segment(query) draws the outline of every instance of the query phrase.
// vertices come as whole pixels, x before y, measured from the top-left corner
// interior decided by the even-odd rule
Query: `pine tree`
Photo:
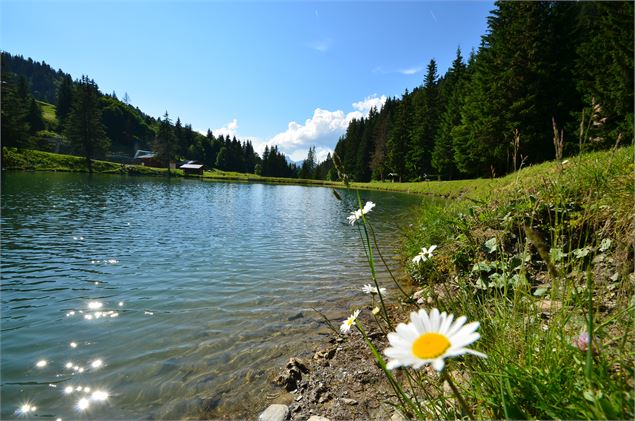
[[[170,165],[174,158],[177,146],[173,128],[167,110],[163,116],[163,120],[159,119],[159,129],[154,144],[154,149],[158,159],[166,165],[168,169],[168,175],[171,175],[170,169]]]
[[[580,33],[581,42],[577,50],[578,57],[575,69],[578,91],[583,96],[585,105],[590,106],[593,98],[602,108],[602,117],[606,119],[605,124],[596,130],[598,138],[604,140],[596,142],[595,147],[606,147],[614,143],[620,132],[625,139],[633,139],[633,105],[634,99],[633,70],[634,66],[633,55],[634,37],[633,33],[634,3],[630,1],[620,1],[616,2],[582,2],[578,28]]]
[[[397,108],[395,116],[394,122],[391,126],[386,145],[386,160],[388,169],[394,174],[397,174],[400,180],[404,180],[406,173],[406,156],[409,138],[409,130],[411,126],[412,115],[411,114],[411,94],[406,90]]]
[[[29,108],[27,118],[30,128],[30,133],[33,134],[43,129],[44,131],[45,125],[41,109],[33,97],[30,97]]]
[[[447,179],[452,179],[456,171],[456,166],[453,157],[453,147],[454,141],[452,135],[452,130],[461,123],[460,112],[462,107],[465,87],[466,67],[460,49],[458,47],[455,59],[445,76],[442,87],[443,96],[448,99],[444,110],[439,119],[439,126],[436,135],[430,163],[439,175]]]
[[[63,130],[67,117],[71,110],[73,99],[73,82],[70,76],[66,75],[62,80],[62,82],[58,90],[57,97],[57,102],[56,113],[58,121],[59,128]]]
[[[86,76],[82,76],[76,83],[71,110],[67,119],[65,132],[75,152],[82,154],[86,159],[89,172],[92,172],[92,160],[97,157],[106,152],[109,146],[110,142],[106,135],[104,127],[101,120],[101,111],[99,103],[99,98],[100,94],[97,84]]]
[[[30,129],[28,121],[28,105],[23,98],[19,95],[16,81],[14,76],[10,73],[2,72],[1,94],[2,100],[0,101],[1,115],[1,125],[0,123],[2,145],[22,148],[30,146],[30,140],[29,135]]]
[[[496,2],[497,8],[488,19],[489,33],[483,37],[483,43],[475,60],[474,71],[467,94],[466,103],[462,110],[462,125],[456,128],[457,142],[455,153],[458,168],[468,174],[481,176],[494,174],[501,175],[508,171],[510,146],[515,130],[519,130],[522,137],[520,152],[530,162],[539,162],[553,157],[551,142],[551,117],[557,101],[554,85],[554,69],[551,63],[553,44],[549,19],[550,11],[548,2]]]
[[[431,155],[434,145],[434,140],[438,124],[439,106],[438,95],[439,97],[437,79],[438,79],[436,62],[433,58],[428,64],[423,87],[416,90],[412,96],[413,119],[412,126],[409,132],[408,148],[405,166],[407,178],[412,179],[422,179],[427,173],[431,172]]]
[[[308,151],[307,158],[303,161],[298,177],[302,179],[311,179],[315,178],[315,170],[317,165],[316,160],[315,150],[315,146],[311,146]]]

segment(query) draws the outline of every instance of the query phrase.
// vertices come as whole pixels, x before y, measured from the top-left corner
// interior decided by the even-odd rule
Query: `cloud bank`
[[[380,96],[373,95],[351,104],[353,110],[346,112],[339,110],[331,111],[319,108],[315,109],[312,116],[308,118],[302,123],[294,121],[289,122],[286,129],[267,140],[256,137],[244,137],[243,140],[251,140],[255,151],[262,156],[265,146],[277,146],[279,150],[289,157],[294,161],[299,161],[305,159],[311,146],[315,146],[318,161],[322,161],[327,158],[328,153],[332,153],[339,138],[345,133],[350,121],[367,116],[373,107],[380,110],[388,98],[384,95]],[[215,136],[221,135],[238,136],[239,121],[235,118],[222,127],[212,130]]]
[[[302,124],[293,121],[289,122],[286,130],[274,136],[266,143],[270,146],[277,145],[280,150],[295,161],[305,159],[310,146],[315,146],[318,159],[323,160],[329,152],[333,151],[338,140],[345,132],[351,120],[366,117],[372,107],[381,109],[386,100],[386,96],[378,97],[374,95],[352,104],[354,110],[346,113],[341,110],[332,111],[316,108],[312,116]]]

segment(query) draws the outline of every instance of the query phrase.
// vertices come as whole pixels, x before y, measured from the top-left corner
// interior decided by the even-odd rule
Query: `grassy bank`
[[[408,312],[432,308],[479,322],[480,338],[470,347],[488,355],[486,359],[471,355],[447,359],[444,370],[402,368],[392,371],[396,385],[394,397],[381,396],[377,399],[389,399],[407,415],[438,419],[464,418],[529,419],[632,419],[634,402],[633,360],[635,292],[633,265],[634,202],[633,197],[633,147],[604,152],[590,153],[561,162],[546,163],[528,168],[500,179],[439,183],[419,183],[410,187],[418,192],[440,194],[457,199],[441,204],[424,204],[418,220],[404,236],[404,263],[417,293],[402,299],[400,316],[390,324],[380,320],[376,327],[386,332],[393,330],[395,321],[409,322]],[[411,259],[430,245],[437,245],[432,258],[415,264]],[[378,340],[376,345],[381,353],[383,342]]]
[[[9,170],[46,171],[73,172],[88,172],[85,159],[81,157],[33,150],[9,148],[4,147],[2,151],[2,168]],[[407,183],[377,182],[363,183],[351,182],[351,188],[365,190],[377,190],[401,192],[415,194],[428,194],[449,197],[455,197],[486,189],[492,185],[493,180],[469,180],[441,182]],[[299,179],[274,177],[265,177],[254,174],[221,171],[214,169],[203,173],[202,179],[228,181],[319,186],[341,188],[342,183],[323,180]],[[162,168],[156,168],[137,165],[125,165],[107,161],[93,160],[93,171],[99,173],[130,175],[167,176],[167,170]],[[171,173],[175,176],[184,176],[183,172],[177,169]]]

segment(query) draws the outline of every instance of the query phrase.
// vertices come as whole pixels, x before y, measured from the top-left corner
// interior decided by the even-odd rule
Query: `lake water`
[[[3,172],[1,198],[1,418],[94,419],[175,418],[231,415],[254,417],[280,389],[270,383],[291,356],[307,354],[328,333],[314,307],[338,322],[348,315],[351,307],[369,302],[359,289],[370,281],[357,227],[348,224],[346,218],[357,205],[355,193],[340,190],[344,200],[337,201],[329,188],[210,182],[187,179],[166,179],[77,174]],[[411,211],[422,199],[402,194],[361,191],[362,201],[371,200],[378,205],[369,215],[386,255],[392,256],[403,227],[413,221]]]

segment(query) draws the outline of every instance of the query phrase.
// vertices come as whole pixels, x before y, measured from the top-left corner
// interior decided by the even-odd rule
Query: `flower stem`
[[[448,383],[454,394],[457,399],[462,407],[465,413],[468,415],[469,419],[475,419],[473,414],[469,407],[463,398],[461,394],[454,384],[447,370],[443,372],[442,380],[445,379]]]
[[[417,405],[415,405],[409,397],[408,397],[390,371],[387,369],[386,364],[383,358],[372,343],[365,332],[361,324],[358,320],[355,320],[355,325],[364,338],[372,353],[380,367],[384,372],[388,379],[402,405],[410,407],[419,419],[424,419],[423,415]]]
[[[374,244],[379,256],[391,277],[393,281],[405,298],[409,298],[409,296],[401,287],[397,281],[394,275],[390,269],[383,256],[378,245],[376,237],[374,230],[370,224],[369,227],[372,235]]]

